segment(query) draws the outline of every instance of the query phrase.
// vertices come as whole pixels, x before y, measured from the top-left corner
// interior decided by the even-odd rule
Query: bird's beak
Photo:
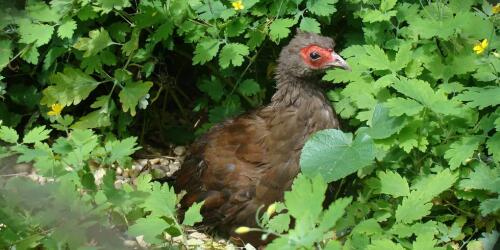
[[[337,67],[341,68],[345,70],[351,71],[351,68],[347,63],[341,56],[334,52],[331,53],[333,61],[330,64],[329,62],[329,66],[333,67]]]

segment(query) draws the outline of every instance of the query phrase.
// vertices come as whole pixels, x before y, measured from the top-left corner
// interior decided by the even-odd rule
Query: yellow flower
[[[497,14],[500,13],[500,3],[497,3],[492,9],[493,14]]]
[[[478,55],[483,53],[484,51],[488,46],[488,44],[489,44],[487,39],[484,39],[484,40],[478,43],[477,42],[473,48],[473,50],[477,55],[478,53]]]
[[[250,230],[250,228],[249,227],[241,226],[242,227],[237,227],[239,228],[235,229],[235,233],[240,234],[244,234],[249,232]]]
[[[243,1],[241,0],[236,1],[232,2],[232,4],[233,8],[237,11],[245,9],[244,8]]]
[[[60,115],[62,110],[64,106],[60,104],[56,103],[57,104],[52,104],[51,107],[51,112],[50,110],[47,114],[50,116],[55,116]]]

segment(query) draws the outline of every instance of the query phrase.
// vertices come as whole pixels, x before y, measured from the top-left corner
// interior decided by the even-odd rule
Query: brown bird
[[[329,68],[336,67],[349,69],[347,63],[334,50],[334,41],[330,38],[311,33],[298,31],[296,35],[287,46],[283,48],[280,54],[276,71],[277,91],[273,96],[269,105],[218,124],[191,146],[190,155],[176,174],[174,186],[177,193],[184,189],[186,193],[181,202],[181,213],[195,202],[205,201],[201,211],[204,218],[202,224],[208,228],[212,228],[244,243],[250,243],[255,246],[264,244],[257,232],[238,235],[233,231],[240,226],[256,226],[256,210],[262,206],[266,207],[276,201],[282,200],[285,191],[290,189],[293,180],[299,172],[299,159],[301,150],[309,136],[316,131],[329,128],[338,128],[339,122],[329,102],[323,94],[318,84],[320,73]]]

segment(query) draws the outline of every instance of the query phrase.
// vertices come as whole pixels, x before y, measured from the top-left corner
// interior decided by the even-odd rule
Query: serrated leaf
[[[216,55],[219,49],[220,43],[220,41],[216,39],[205,37],[207,38],[204,38],[198,43],[194,52],[193,63],[193,65],[199,64],[203,64],[213,59]]]
[[[322,210],[322,204],[325,197],[324,192],[326,191],[327,185],[325,181],[318,175],[313,178],[305,177],[307,175],[299,174],[292,184],[291,191],[285,192],[284,197],[284,202],[289,214],[295,218],[302,219],[307,217],[310,219],[315,220],[320,214]],[[307,200],[307,204],[303,202]]]
[[[73,36],[74,30],[75,30],[77,26],[75,21],[71,19],[67,19],[69,20],[65,20],[58,28],[57,33],[60,38],[70,38]]]
[[[500,210],[500,197],[496,197],[498,198],[488,199],[487,199],[481,202],[479,209],[480,209],[482,215],[485,216],[491,213],[495,213],[496,211]]]
[[[202,20],[209,21],[215,19],[220,18],[223,12],[227,9],[220,1],[216,0],[207,0],[202,4],[200,4],[195,7],[195,11],[197,12],[199,18],[204,19]]]
[[[321,16],[327,16],[331,15],[336,12],[335,4],[339,0],[308,0],[306,5],[308,10],[314,14]]]
[[[251,79],[247,79],[245,80],[239,84],[238,89],[238,91],[242,94],[246,96],[251,96],[256,94],[260,92],[261,91],[260,86],[255,80]]]
[[[410,43],[406,43],[400,46],[395,58],[394,62],[392,63],[392,67],[391,67],[394,72],[404,68],[408,65],[412,58],[411,45]]]
[[[52,36],[55,27],[45,24],[39,24],[31,23],[29,20],[23,19],[18,23],[19,27],[18,31],[21,37],[19,42],[27,44],[35,43],[34,44],[35,47],[39,47],[49,42]]]
[[[392,65],[384,51],[379,47],[375,45],[366,45],[364,47],[366,55],[363,56],[359,58],[359,63],[369,68],[372,68],[376,70],[386,70],[390,69]]]
[[[85,51],[84,57],[89,57],[97,54],[104,49],[112,44],[113,42],[110,37],[108,32],[103,28],[98,29],[100,30],[93,30],[89,32],[89,38],[79,38],[73,46],[76,49],[80,50]]]
[[[472,156],[475,151],[484,140],[483,136],[466,136],[451,144],[449,149],[445,153],[444,158],[447,159],[452,170],[457,168],[462,164],[466,162],[466,160]]]
[[[389,239],[375,239],[377,240],[373,240],[370,245],[365,249],[370,250],[387,250],[389,249],[394,250],[405,250],[405,248],[400,245],[393,242]]]
[[[288,18],[282,18],[280,19],[276,19],[270,26],[270,31],[269,33],[271,40],[277,43],[282,39],[287,37],[290,33],[290,28],[294,25],[296,21],[294,19]]]
[[[302,150],[300,161],[301,169],[304,175],[311,176],[321,175],[328,182],[335,181],[355,172],[360,169],[372,163],[375,156],[374,148],[374,144],[371,138],[366,135],[358,135],[353,142],[352,133],[345,133],[336,129],[327,129],[313,134],[306,143]]]
[[[17,143],[19,136],[17,132],[12,128],[4,126],[1,126],[0,129],[0,139],[6,142],[11,143]]]
[[[73,104],[77,104],[88,97],[91,91],[93,91],[100,83],[95,80],[90,76],[78,69],[66,67],[63,72],[59,72],[49,78],[52,85],[43,90],[43,97],[40,103],[49,106],[55,103],[58,103],[64,106],[68,106]]]
[[[483,109],[490,106],[495,106],[500,104],[500,87],[487,86],[480,88],[474,87],[470,88],[457,96],[456,98],[467,103],[466,105],[473,108]]]
[[[23,143],[27,144],[30,143],[40,142],[48,138],[49,138],[49,134],[51,131],[50,129],[46,129],[46,127],[44,126],[40,126],[32,129],[27,133],[26,134],[23,139]]]
[[[164,220],[155,216],[151,215],[145,218],[139,218],[134,224],[130,226],[128,230],[128,234],[135,237],[138,236],[143,235],[145,241],[151,244],[158,244],[162,242],[161,237],[163,233],[170,225]]]
[[[336,200],[332,203],[324,213],[320,221],[319,228],[324,232],[326,232],[334,227],[339,219],[344,215],[346,211],[346,207],[351,203],[352,199],[351,197],[346,197],[344,198],[340,198]]]
[[[372,23],[385,21],[389,21],[391,17],[396,15],[397,12],[393,10],[385,12],[379,11],[381,10],[375,10],[369,9],[367,10],[366,10],[362,17],[364,22]]]
[[[290,216],[287,214],[279,214],[275,216],[274,216],[271,218],[266,226],[268,228],[274,232],[278,233],[282,233],[286,231],[288,231],[290,224]]]
[[[397,1],[398,0],[382,0],[380,4],[380,10],[385,12],[386,11],[387,11],[393,8],[395,5]]]
[[[181,223],[184,225],[190,226],[194,226],[197,223],[202,221],[203,219],[202,214],[201,216],[200,211],[202,207],[204,202],[199,202],[201,203],[194,202],[185,213],[183,222]]]
[[[134,29],[131,34],[131,36],[130,40],[123,45],[122,49],[123,53],[127,56],[130,56],[134,51],[138,49],[139,45],[139,43],[140,29]]]
[[[151,186],[151,192],[149,196],[139,205],[147,211],[151,212],[151,216],[155,216],[162,217],[164,216],[171,217],[175,216],[175,211],[176,211],[175,207],[177,199],[176,193],[175,193],[173,188],[171,188],[167,185],[162,185],[158,182],[154,182]]]
[[[198,84],[198,88],[203,92],[207,94],[213,100],[217,102],[221,100],[224,95],[225,91],[224,87],[220,81],[216,78],[213,77],[209,80],[204,79]]]
[[[226,68],[231,64],[234,66],[241,66],[244,60],[244,57],[248,55],[249,54],[249,50],[247,46],[242,44],[236,43],[231,43],[227,44],[223,47],[219,56],[219,64],[222,68]]]
[[[153,85],[153,83],[149,81],[145,82],[140,81],[136,82],[132,82],[130,81],[123,87],[119,94],[120,101],[122,104],[122,110],[127,113],[130,109],[130,114],[135,117],[136,111],[136,107],[141,99],[147,94],[148,94],[149,90]]]
[[[136,150],[140,148],[141,147],[137,147],[137,137],[130,137],[125,139],[121,140],[108,141],[105,146],[106,151],[110,153],[109,157],[107,159],[109,163],[120,162],[123,158],[131,156]]]
[[[300,24],[299,28],[303,31],[317,33],[321,33],[320,26],[320,24],[316,19],[308,17],[303,17]]]
[[[403,198],[402,203],[397,208],[395,214],[396,221],[406,223],[410,223],[416,220],[418,220],[427,215],[430,214],[430,209],[432,208],[432,204],[424,201],[418,196],[418,192],[414,191],[407,197]]]
[[[500,170],[497,168],[490,168],[486,165],[481,163],[476,165],[472,172],[470,172],[468,176],[460,182],[459,187],[466,190],[472,189],[476,189],[485,190],[497,193],[500,193]]]
[[[402,177],[396,172],[391,171],[387,171],[385,172],[380,172],[378,173],[378,177],[380,180],[380,186],[381,184],[380,191],[382,193],[391,195],[394,197],[407,196],[410,192],[408,183],[406,179],[407,178]]]
[[[130,7],[131,4],[130,1],[126,0],[97,0],[97,2],[100,6],[102,13],[108,13],[114,9],[119,10],[124,9],[122,8]]]
[[[423,110],[423,106],[419,103],[412,99],[398,97],[387,100],[387,102],[383,105],[390,109],[389,110],[389,115],[392,116],[400,116],[404,114],[411,117],[418,114]]]

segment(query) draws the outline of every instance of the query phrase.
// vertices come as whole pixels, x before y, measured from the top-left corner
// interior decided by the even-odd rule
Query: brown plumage
[[[260,206],[267,206],[276,201],[282,200],[284,192],[290,188],[293,180],[299,172],[299,160],[300,152],[305,142],[311,134],[319,130],[339,127],[338,121],[334,112],[318,86],[318,73],[327,68],[336,67],[349,68],[344,60],[333,51],[334,44],[332,39],[309,33],[299,31],[286,47],[281,51],[276,72],[277,89],[269,105],[214,126],[211,130],[192,145],[190,155],[175,176],[175,188],[178,193],[183,189],[187,192],[181,202],[181,211],[187,209],[192,203],[204,201],[202,212],[204,218],[203,225],[241,240],[241,243],[262,244],[258,234],[253,233],[238,235],[233,230],[240,226],[256,226],[255,213]]]

